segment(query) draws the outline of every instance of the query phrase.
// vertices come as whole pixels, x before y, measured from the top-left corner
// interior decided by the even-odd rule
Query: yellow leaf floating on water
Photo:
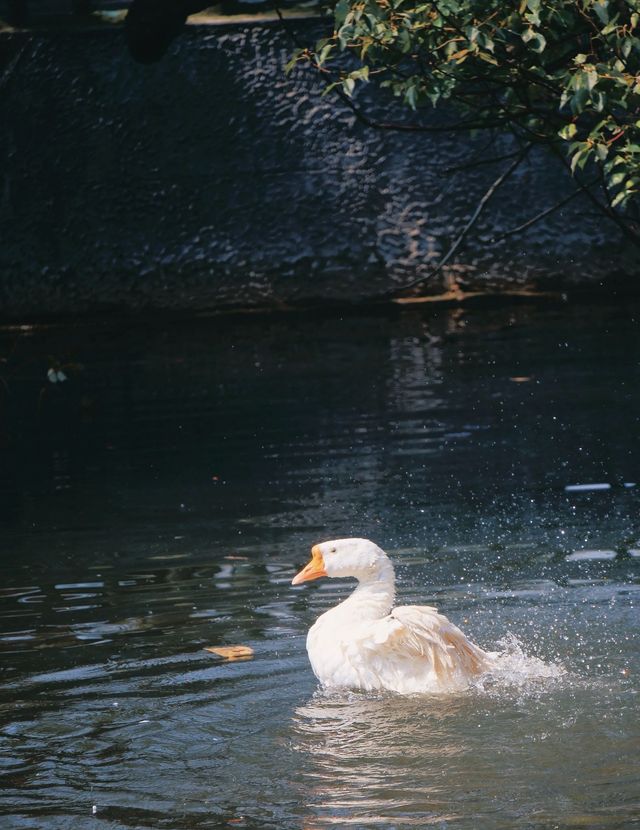
[[[231,646],[217,646],[205,647],[204,650],[217,655],[229,661],[246,660],[251,659],[255,653],[251,647],[240,645],[233,645]]]

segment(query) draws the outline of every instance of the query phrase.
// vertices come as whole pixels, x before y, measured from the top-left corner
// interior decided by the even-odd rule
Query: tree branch
[[[514,158],[521,153],[521,149],[499,156],[488,158],[477,158],[469,162],[447,168],[443,172],[444,176],[459,172],[497,163]],[[494,143],[495,139],[493,135],[490,141],[483,150],[485,150]]]
[[[498,176],[484,194],[474,212],[461,232],[437,266],[425,276],[418,278],[403,286],[394,288],[388,295],[395,296],[405,291],[412,289],[430,279],[442,270],[456,252],[467,235],[473,227],[491,198],[496,192],[515,171],[525,158],[532,145],[527,145],[518,155],[511,165]]]
[[[613,209],[607,205],[602,203],[586,186],[583,191],[600,212],[612,220],[619,228],[625,237],[637,247],[640,247],[640,235],[630,228],[621,216]],[[571,173],[570,164],[558,148],[550,142],[549,147],[554,154],[558,157],[565,168]],[[580,184],[579,180],[574,176],[576,180]]]
[[[336,89],[336,93],[342,101],[354,114],[359,121],[369,127],[381,130],[405,132],[436,133],[445,133],[462,131],[466,132],[475,129],[488,129],[508,123],[505,119],[493,119],[489,122],[483,121],[465,120],[449,125],[432,125],[428,126],[414,123],[380,122],[375,120],[366,115],[341,89]]]
[[[582,185],[577,189],[566,197],[550,207],[540,212],[525,222],[497,236],[480,238],[480,241],[485,244],[494,244],[506,238],[526,230],[541,220],[562,207],[589,188],[598,183],[598,179],[595,179],[590,182]]]

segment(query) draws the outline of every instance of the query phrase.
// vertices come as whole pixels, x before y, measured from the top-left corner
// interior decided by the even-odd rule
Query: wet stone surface
[[[195,309],[369,299],[430,273],[446,252],[501,169],[501,163],[469,168],[469,162],[514,151],[507,137],[497,136],[488,150],[486,136],[472,139],[465,134],[408,134],[368,128],[328,95],[312,71],[283,71],[296,45],[278,23],[189,26],[159,63],[142,67],[129,57],[121,28],[0,33],[0,157],[0,220],[4,238],[0,250],[0,319],[111,309]],[[581,196],[525,232],[492,245],[481,243],[523,223],[569,194],[573,185],[556,161],[534,151],[492,202],[450,267],[428,280],[424,292],[435,296],[447,291],[455,281],[465,291],[499,292],[521,290],[636,289],[638,256]],[[312,44],[327,26],[316,19],[289,23],[299,42]],[[386,100],[359,103],[375,119],[407,118]],[[428,126],[456,119],[449,112],[427,113]]]

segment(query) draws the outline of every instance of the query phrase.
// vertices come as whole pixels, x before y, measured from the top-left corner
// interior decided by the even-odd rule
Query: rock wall
[[[446,168],[466,163],[472,156],[508,151],[508,138],[497,139],[490,148],[462,136],[393,133],[366,128],[337,100],[320,95],[322,87],[312,72],[300,70],[287,77],[283,68],[294,46],[278,22],[190,25],[161,63],[143,67],[131,61],[118,26],[0,33],[0,314],[3,318],[112,309],[200,309],[366,299],[425,274],[449,246],[501,166],[490,165],[445,176]],[[595,286],[612,279],[632,282],[640,268],[614,229],[593,214],[589,203],[579,198],[529,231],[491,247],[478,240],[512,227],[569,192],[572,185],[549,157],[534,153],[497,197],[451,267],[428,282],[425,292],[438,296],[455,281],[467,290],[564,289]],[[294,25],[299,38],[312,42],[324,24],[300,19]]]

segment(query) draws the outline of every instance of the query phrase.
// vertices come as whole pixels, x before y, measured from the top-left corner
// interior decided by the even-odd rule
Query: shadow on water
[[[445,828],[628,828],[638,819],[639,735],[637,719],[640,448],[638,441],[640,345],[634,308],[524,309],[490,311],[203,320],[190,324],[13,330],[0,333],[0,651],[0,824],[18,828],[268,828],[435,826]],[[306,658],[304,634],[317,615],[344,597],[349,586],[334,580],[292,590],[290,579],[318,538],[369,535],[389,551],[397,565],[400,601],[435,604],[484,647],[505,650],[504,671],[461,695],[406,698],[318,692]],[[203,649],[208,645],[247,644],[254,659],[229,663]]]

